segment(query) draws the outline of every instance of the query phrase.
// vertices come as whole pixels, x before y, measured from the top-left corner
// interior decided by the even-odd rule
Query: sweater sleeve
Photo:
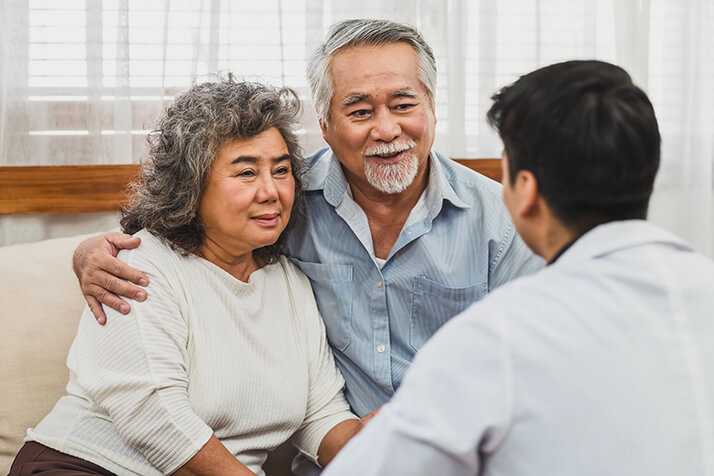
[[[303,288],[299,295],[304,296],[302,303],[303,315],[308,331],[307,337],[308,341],[310,361],[309,392],[305,417],[301,425],[292,438],[293,444],[313,462],[317,463],[317,453],[322,440],[329,431],[341,421],[359,418],[352,413],[343,393],[345,383],[343,377],[335,363],[332,351],[327,341],[325,327],[319,312],[308,279],[294,267],[300,285],[297,289]]]
[[[189,327],[186,319],[179,267],[173,252],[163,245],[144,236],[140,249],[120,253],[120,257],[130,265],[144,271],[149,277],[148,298],[143,302],[132,302],[131,311],[128,315],[122,315],[107,308],[107,324],[103,327],[97,325],[89,311],[85,310],[68,362],[77,377],[77,382],[98,406],[107,412],[122,437],[165,474],[174,472],[196,454],[209,439],[213,432],[193,411],[188,395],[188,363]]]

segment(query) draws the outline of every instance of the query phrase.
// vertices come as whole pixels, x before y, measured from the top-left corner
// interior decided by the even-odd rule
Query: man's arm
[[[118,232],[114,232],[87,239],[81,243],[74,252],[73,261],[73,269],[79,280],[81,291],[95,319],[102,325],[106,322],[106,316],[101,304],[105,304],[123,314],[129,313],[130,306],[126,301],[122,300],[120,296],[142,301],[146,299],[146,291],[130,283],[142,286],[148,285],[149,279],[144,273],[133,268],[116,258],[120,249],[132,249],[138,247],[140,243],[140,239]]]

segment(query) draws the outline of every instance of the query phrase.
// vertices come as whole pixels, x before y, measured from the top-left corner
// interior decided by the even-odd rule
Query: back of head
[[[407,43],[413,47],[418,56],[419,77],[427,91],[433,107],[434,103],[436,84],[436,64],[432,50],[417,30],[411,26],[386,20],[368,19],[350,19],[333,24],[328,31],[325,41],[317,47],[308,61],[306,74],[319,119],[325,121],[329,119],[329,109],[334,89],[329,65],[332,56],[340,50],[346,48],[360,46],[381,46],[401,42]]]
[[[490,124],[496,128],[503,141],[508,159],[511,182],[520,170],[529,170],[536,177],[540,194],[554,214],[564,225],[581,234],[602,223],[621,219],[645,218],[660,158],[660,136],[653,108],[645,93],[633,83],[630,77],[622,68],[601,61],[569,61],[544,67],[522,77],[493,96],[494,103],[487,115]]]

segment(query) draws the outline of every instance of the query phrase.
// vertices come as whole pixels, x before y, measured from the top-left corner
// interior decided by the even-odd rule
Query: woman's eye
[[[276,168],[275,174],[280,175],[284,175],[289,173],[289,168],[287,167],[281,167],[277,169]]]
[[[255,175],[255,173],[251,170],[246,170],[239,173],[238,176],[243,177],[251,177]]]

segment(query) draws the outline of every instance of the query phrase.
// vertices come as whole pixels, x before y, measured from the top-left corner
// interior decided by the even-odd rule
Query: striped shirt
[[[394,394],[416,352],[436,330],[451,318],[498,286],[516,277],[533,272],[543,266],[543,261],[532,254],[518,236],[501,200],[501,185],[432,151],[430,161],[429,180],[424,195],[424,206],[414,209],[383,266],[376,260],[366,213],[353,200],[341,166],[330,149],[326,148],[307,158],[309,169],[306,176],[306,195],[309,218],[289,235],[288,247],[291,259],[309,277],[337,363],[345,378],[347,388],[346,395],[354,411],[361,416],[381,406]]]

